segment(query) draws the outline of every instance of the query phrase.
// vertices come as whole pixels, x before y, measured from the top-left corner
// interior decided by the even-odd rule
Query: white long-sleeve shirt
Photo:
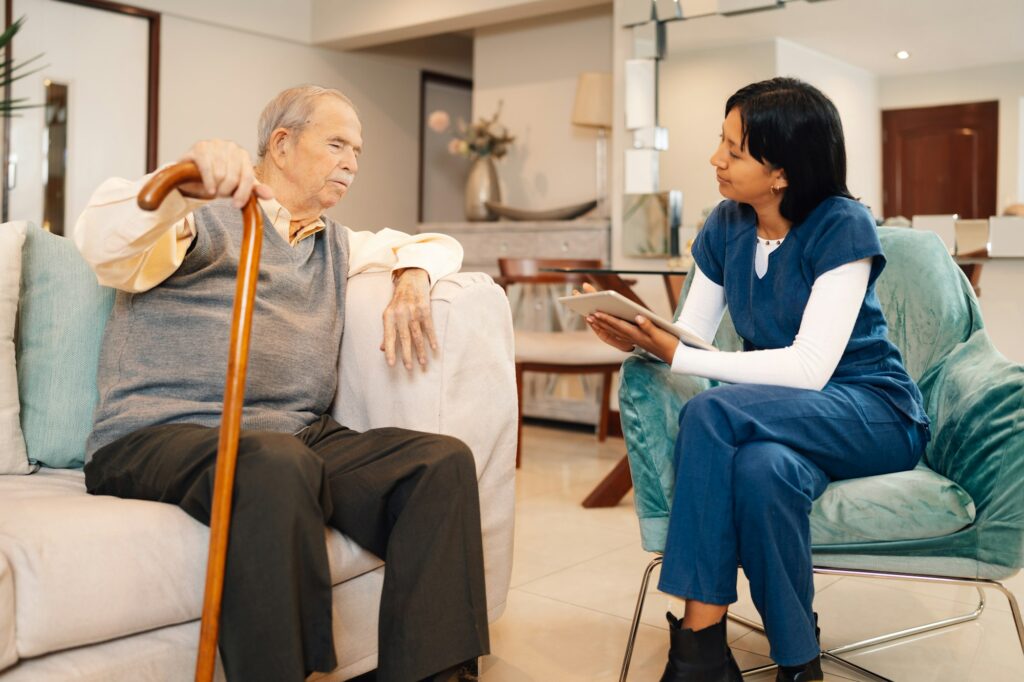
[[[100,284],[129,292],[147,291],[167,279],[181,264],[195,236],[195,228],[191,213],[208,201],[189,198],[173,190],[158,210],[150,212],[140,209],[135,202],[139,193],[151,175],[136,181],[114,178],[105,181],[94,193],[87,207],[78,220],[73,235],[77,247],[96,273]],[[420,268],[428,273],[431,283],[461,268],[463,249],[451,236],[434,233],[410,235],[386,228],[377,232],[354,231],[346,227],[349,245],[349,277],[364,272]],[[291,215],[278,201],[260,199],[259,203],[280,235],[293,245],[323,229],[326,225],[321,217],[291,234]]]
[[[674,355],[671,368],[674,373],[689,374],[731,383],[753,383],[821,390],[832,376],[848,343],[866,293],[871,270],[871,259],[867,258],[837,267],[819,276],[814,282],[801,321],[801,325],[792,345],[786,348],[730,353],[706,351],[679,344]],[[710,340],[714,338],[726,308],[725,288],[714,283],[695,265],[694,277],[677,324],[704,339]],[[768,264],[766,252],[758,261],[757,274],[763,276]]]

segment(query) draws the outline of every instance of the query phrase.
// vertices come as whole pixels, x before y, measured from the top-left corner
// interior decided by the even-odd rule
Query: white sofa
[[[194,672],[209,530],[172,505],[86,494],[81,470],[43,468],[32,475],[0,475],[0,682],[191,680]],[[354,429],[393,425],[454,435],[468,444],[476,456],[480,489],[489,617],[493,622],[503,611],[510,578],[512,547],[516,413],[511,320],[504,293],[484,274],[464,273],[445,278],[433,288],[433,313],[441,348],[426,372],[387,367],[378,348],[381,336],[380,314],[392,290],[387,273],[359,275],[350,281],[335,417]],[[326,532],[334,586],[335,641],[340,665],[334,672],[313,679],[344,680],[376,667],[378,606],[383,576],[382,562],[333,529]]]

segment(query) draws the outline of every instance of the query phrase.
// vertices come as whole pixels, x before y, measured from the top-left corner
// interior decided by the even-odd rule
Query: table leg
[[[583,502],[581,506],[588,508],[615,507],[633,486],[627,456],[623,456],[608,475],[600,482],[595,487]]]

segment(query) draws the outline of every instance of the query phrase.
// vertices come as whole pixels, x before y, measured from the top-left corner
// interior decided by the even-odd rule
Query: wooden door
[[[998,101],[883,111],[883,204],[885,217],[957,213],[962,218],[987,218],[995,214],[998,129]]]

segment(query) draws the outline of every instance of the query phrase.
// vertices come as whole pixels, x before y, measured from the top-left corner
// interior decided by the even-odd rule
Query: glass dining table
[[[678,306],[681,290],[687,274],[685,269],[641,270],[637,269],[541,267],[540,271],[545,272],[580,275],[599,290],[613,290],[642,306],[650,308],[636,293],[631,286],[636,282],[628,278],[639,276],[661,276],[670,305],[673,312]],[[627,455],[623,455],[608,474],[598,483],[582,502],[582,506],[587,508],[615,507],[632,488],[632,482]],[[621,433],[621,423],[617,417],[619,413],[613,413],[608,433]],[[612,431],[611,424],[617,425],[617,429]]]

